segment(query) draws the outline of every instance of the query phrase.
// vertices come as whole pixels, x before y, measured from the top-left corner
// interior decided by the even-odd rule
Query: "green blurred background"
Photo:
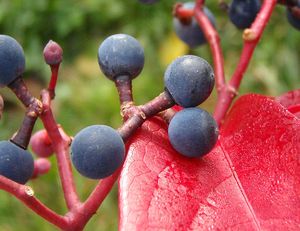
[[[106,124],[116,128],[121,124],[117,92],[112,82],[103,77],[99,69],[97,61],[97,50],[99,45],[107,36],[117,33],[126,33],[138,38],[145,50],[145,67],[139,78],[135,79],[133,84],[135,100],[139,104],[145,103],[160,93],[163,88],[163,74],[166,67],[177,56],[189,53],[198,55],[203,57],[212,63],[210,52],[207,45],[191,50],[176,38],[172,29],[172,6],[177,1],[163,0],[154,5],[142,5],[136,0],[63,0],[1,0],[0,5],[0,33],[13,36],[23,45],[26,56],[26,64],[27,68],[24,78],[33,94],[38,97],[41,89],[47,85],[50,73],[48,66],[43,63],[42,49],[51,38],[60,44],[64,50],[64,60],[61,67],[57,90],[57,96],[53,104],[53,109],[58,122],[62,125],[68,134],[73,135],[86,126],[93,124]],[[240,93],[254,92],[273,96],[278,95],[286,91],[300,87],[300,45],[300,32],[290,27],[286,20],[284,7],[278,6],[275,11],[251,62],[242,84]],[[0,230],[8,231],[13,230],[57,230],[53,225],[47,223],[5,192],[0,191]],[[226,12],[220,10],[216,1],[207,1],[207,5],[215,14],[225,56],[225,68],[226,76],[230,77],[237,63],[242,46],[241,31],[236,30],[228,20]],[[63,214],[66,210],[56,169],[55,159],[50,157],[53,167],[50,173],[28,183],[33,187],[36,196],[52,209]],[[5,108],[3,116],[0,122],[1,126],[0,139],[9,139],[18,128],[22,120],[24,109],[16,99],[14,95],[3,87],[0,92],[5,101]],[[98,212],[87,225],[86,230],[117,230],[118,223],[117,190],[116,186]],[[95,181],[87,180],[75,173],[78,190],[82,199],[87,197],[95,185]],[[201,106],[212,112],[215,102],[215,93]],[[34,130],[42,129],[42,125],[39,121]]]

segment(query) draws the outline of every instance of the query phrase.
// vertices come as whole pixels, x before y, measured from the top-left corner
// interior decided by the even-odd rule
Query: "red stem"
[[[250,28],[245,30],[243,35],[244,41],[244,45],[240,59],[236,69],[230,81],[227,85],[227,89],[224,89],[224,92],[222,92],[222,100],[218,101],[215,112],[215,117],[219,122],[223,119],[227,111],[230,106],[232,101],[235,96],[245,72],[246,72],[254,51],[272,14],[273,10],[276,5],[277,1],[275,0],[265,0],[262,5],[261,9],[253,23]]]
[[[267,24],[269,20],[273,10],[277,2],[276,0],[266,0],[264,1],[260,11],[257,16],[250,29],[246,29],[243,36],[244,40],[244,45],[242,53],[239,62],[235,71],[229,83],[225,83],[224,69],[223,58],[222,52],[220,46],[219,37],[216,31],[210,23],[206,16],[201,10],[204,0],[198,0],[196,5],[195,12],[195,16],[199,24],[203,31],[210,46],[213,56],[215,69],[217,92],[218,90],[218,99],[217,104],[215,110],[214,116],[218,124],[220,125],[226,114],[233,100],[236,95],[242,79],[252,57],[252,55]]]
[[[92,215],[96,213],[97,210],[112,188],[114,184],[117,180],[120,174],[122,168],[118,170],[112,175],[100,181],[88,198],[83,204],[82,208],[81,206],[82,211],[84,211],[85,215],[85,223],[87,222]],[[79,216],[82,214],[78,214]]]
[[[67,218],[60,215],[59,215],[50,209],[45,206],[44,204],[34,197],[34,191],[28,186],[19,184],[15,182],[10,180],[7,178],[0,175],[0,189],[4,190],[9,193],[13,195],[18,199],[21,201],[28,207],[40,216],[42,217],[51,223],[57,226],[62,229],[66,229],[68,227],[69,223],[68,219]]]
[[[69,143],[64,140],[61,135],[57,124],[54,118],[51,110],[50,105],[51,100],[49,91],[44,90],[41,94],[42,98],[43,106],[43,112],[40,117],[43,122],[45,129],[46,129],[50,139],[51,139],[53,148],[56,154],[58,165],[59,172],[63,190],[67,206],[71,211],[79,205],[80,203],[75,187],[74,179],[73,177],[71,163],[69,155]]]
[[[53,99],[55,95],[55,90],[58,77],[58,72],[60,64],[61,63],[54,65],[50,65],[51,69],[51,77],[48,87],[48,89],[51,95],[52,100]]]
[[[198,1],[195,10],[195,17],[199,25],[202,29],[208,42],[209,43],[213,58],[215,75],[216,81],[216,85],[218,93],[220,93],[224,87],[225,85],[224,61],[223,56],[223,55],[220,43],[220,38],[217,32],[207,17],[201,9],[202,9],[202,3],[200,3],[204,1]]]

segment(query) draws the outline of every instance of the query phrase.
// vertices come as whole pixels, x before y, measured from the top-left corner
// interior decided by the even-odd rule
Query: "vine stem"
[[[60,65],[60,62],[59,64],[53,65],[51,65],[51,76],[50,81],[48,87],[48,89],[51,95],[51,98],[54,99],[55,95],[55,90],[57,82],[58,77],[58,73]]]
[[[71,163],[69,155],[69,143],[65,141],[62,137],[60,133],[59,128],[53,116],[52,111],[50,106],[51,100],[51,93],[46,90],[41,91],[41,95],[43,106],[43,112],[40,117],[42,121],[52,143],[53,148],[56,154],[58,165],[58,167],[64,195],[68,209],[71,211],[80,205],[80,202],[75,188],[74,177],[73,178]]]
[[[216,81],[216,85],[218,93],[219,95],[222,90],[226,84],[225,81],[224,64],[224,60],[222,51],[220,43],[220,39],[219,35],[215,29],[201,9],[205,1],[201,0],[203,1],[197,1],[196,7],[195,10],[195,17],[198,23],[203,30],[204,33],[207,41],[209,42],[210,47],[213,58],[215,75]]]
[[[206,38],[210,46],[212,52],[214,63],[214,67],[216,75],[216,83],[218,95],[218,98],[214,114],[214,117],[220,126],[233,100],[237,94],[241,81],[246,71],[255,49],[270,18],[277,1],[275,0],[264,0],[261,8],[255,20],[249,29],[246,29],[243,34],[244,44],[242,52],[236,69],[229,83],[225,83],[224,67],[222,51],[221,51],[219,35],[209,21],[205,14],[203,13],[202,8],[204,1],[202,0],[197,0],[195,10],[194,8],[195,17],[201,28],[204,32]]]
[[[64,229],[69,226],[69,222],[67,218],[60,215],[59,215],[50,209],[41,202],[34,196],[34,192],[32,188],[28,186],[19,184],[7,178],[0,175],[0,189],[4,190],[9,193],[13,195],[18,199],[23,202],[23,203],[37,214],[45,219],[51,223],[57,226],[62,229]]]

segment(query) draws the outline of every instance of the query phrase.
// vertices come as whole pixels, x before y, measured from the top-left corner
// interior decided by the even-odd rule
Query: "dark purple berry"
[[[171,143],[175,150],[185,156],[190,157],[200,157],[210,152],[215,145],[218,138],[218,128],[216,123],[213,117],[209,113],[204,110],[197,108],[187,108],[175,114],[171,121],[169,125],[168,132],[169,138]]]
[[[21,184],[25,184],[31,177],[33,173],[34,169],[34,161],[31,154],[27,151],[19,147],[13,143],[9,141],[0,141],[0,175],[2,175],[12,180]]]
[[[261,5],[259,0],[233,0],[229,7],[229,17],[231,21],[237,28],[242,29],[249,28],[254,21],[258,12],[259,12],[260,8]]]
[[[208,98],[211,93],[214,86],[214,73],[212,67],[203,59],[197,56],[190,55],[186,55],[178,58],[169,65],[165,73],[164,78],[165,86],[167,90],[171,95],[177,104],[183,107],[194,107],[200,104]]]
[[[178,37],[190,47],[193,48],[197,46],[199,46],[207,42],[204,34],[199,25],[194,17],[189,21],[187,22],[183,22],[179,19],[175,17],[173,20],[173,26],[176,33]],[[204,12],[214,27],[215,27],[216,23],[214,16],[208,8],[204,7]],[[193,9],[195,5],[195,3],[193,2],[190,2],[183,4],[183,7],[187,9]]]
[[[100,67],[102,71],[109,79],[113,80],[117,77],[123,75],[127,75],[132,79],[139,75],[143,68],[144,64],[144,51],[140,44],[136,39],[131,36],[124,34],[117,34],[109,37],[105,39],[99,47],[98,52],[98,62]]]
[[[300,18],[299,18],[295,15],[293,13],[291,9],[289,8],[287,8],[287,12],[286,10],[288,22],[295,28],[298,30],[300,30]],[[299,12],[300,10],[300,0],[299,2]]]
[[[25,59],[23,50],[20,44],[13,38],[9,36],[5,35],[0,35],[0,85],[4,85],[4,86],[8,85],[21,75],[22,75],[25,69]]]
[[[112,128],[108,126],[102,125],[94,125],[85,128],[78,133],[75,137],[71,145],[71,153],[72,161],[75,167],[79,173],[86,177],[93,179],[102,179],[112,174],[120,167],[123,162],[125,154],[125,146],[121,137],[117,131]]]

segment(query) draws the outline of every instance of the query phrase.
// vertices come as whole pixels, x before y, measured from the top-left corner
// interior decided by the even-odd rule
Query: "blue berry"
[[[124,159],[125,153],[125,146],[121,137],[117,131],[112,128],[108,126],[102,125],[92,125],[81,130],[75,137],[71,145],[71,155],[72,161],[75,167],[79,173],[86,177],[93,179],[101,179],[111,175],[120,167]]]
[[[9,141],[0,141],[0,175],[2,175],[12,180],[21,184],[25,184],[31,177],[33,173],[34,167],[34,163],[32,155],[27,151],[21,148]]]
[[[287,17],[288,21],[292,26],[298,30],[300,30],[300,18],[298,18],[294,15],[293,14],[291,10],[292,9],[287,8]],[[299,8],[300,6],[300,0],[299,2]]]
[[[249,28],[255,19],[258,12],[259,12],[260,8],[261,5],[259,0],[233,0],[229,8],[229,17],[231,21],[237,28],[242,29]]]
[[[171,143],[175,150],[185,156],[190,157],[200,157],[210,152],[215,145],[218,138],[218,128],[216,123],[213,117],[209,113],[204,110],[197,108],[187,108],[175,114],[171,121],[169,125],[168,132],[169,138]]]
[[[164,78],[165,86],[167,90],[171,95],[177,104],[183,107],[194,107],[200,104],[208,98],[211,93],[214,86],[214,73],[212,67],[203,59],[197,56],[190,55],[186,55],[178,58],[169,65],[165,73]]]
[[[138,0],[142,3],[147,4],[153,4],[157,2],[159,0]]]
[[[184,23],[182,21],[175,17],[173,20],[173,26],[176,33],[178,37],[190,47],[193,48],[197,46],[199,46],[207,42],[204,34],[199,25],[194,17],[193,17],[191,21]],[[204,12],[210,21],[214,26],[215,28],[216,22],[214,16],[208,8],[204,7]],[[187,9],[193,9],[195,4],[194,2],[189,2],[184,4],[183,3],[183,7]]]
[[[144,51],[140,44],[136,39],[131,36],[124,34],[117,34],[109,37],[105,39],[99,47],[98,52],[98,62],[100,67],[102,71],[109,79],[113,80],[117,77],[123,75],[128,75],[132,79],[139,75],[143,68],[144,64]]]
[[[23,50],[19,43],[13,38],[9,36],[5,35],[0,35],[0,84],[5,86],[8,85],[12,82],[18,77],[23,74],[25,67],[25,59]]]

